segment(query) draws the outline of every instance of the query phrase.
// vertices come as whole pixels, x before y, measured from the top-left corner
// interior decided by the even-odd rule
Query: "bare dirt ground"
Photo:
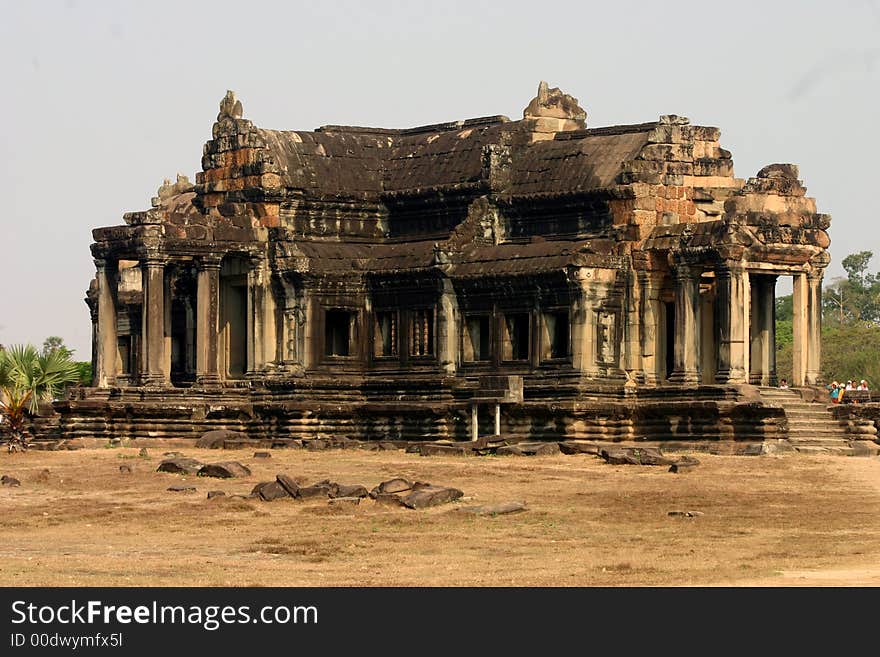
[[[0,486],[0,586],[797,586],[880,586],[880,458],[794,455],[741,457],[694,454],[703,463],[692,472],[673,475],[664,467],[612,466],[593,456],[495,457],[425,457],[399,452],[273,450],[271,459],[253,459],[253,450],[202,450],[167,443],[151,446],[146,459],[133,447],[0,455],[0,472],[20,479],[21,487]],[[324,501],[205,499],[209,489],[247,495],[256,482],[271,480],[280,471],[312,482],[325,479],[371,487],[395,475],[458,488],[466,494],[460,502],[424,510],[391,507],[366,500],[354,508],[332,508]],[[164,452],[173,448],[203,461],[240,460],[254,471],[248,479],[219,480],[155,472]],[[458,506],[524,500],[530,510],[514,515],[477,518],[456,510]],[[171,485],[196,485],[197,493],[167,492]],[[698,517],[670,517],[672,510],[704,512]],[[130,475],[118,471],[123,464],[133,467]]]

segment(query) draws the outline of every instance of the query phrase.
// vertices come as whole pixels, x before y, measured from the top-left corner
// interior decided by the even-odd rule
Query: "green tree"
[[[785,296],[777,297],[775,300],[775,310],[777,322],[782,321],[792,321],[793,317],[793,295],[787,295]]]
[[[74,352],[66,347],[62,338],[58,336],[49,336],[44,341],[42,347],[41,353],[44,357],[55,351],[62,350],[68,353],[69,356]]]
[[[840,381],[866,379],[872,387],[880,384],[880,328],[869,324],[848,326],[830,326],[822,331],[822,374],[826,381],[836,380]]]
[[[38,412],[40,402],[50,400],[68,385],[80,380],[76,364],[70,358],[69,350],[56,349],[44,355],[31,345],[14,345],[0,352],[0,417],[4,421],[0,426],[9,435],[6,439],[9,451],[23,450],[27,447],[25,426],[28,416]]]
[[[880,323],[880,274],[868,274],[868,266],[873,255],[871,251],[863,251],[846,256],[842,261],[842,265],[847,274],[846,278],[839,277],[825,288],[823,296],[823,317],[828,323],[841,326],[861,322]]]

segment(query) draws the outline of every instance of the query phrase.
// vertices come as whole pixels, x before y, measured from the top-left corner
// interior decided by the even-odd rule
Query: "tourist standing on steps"
[[[831,402],[835,404],[839,402],[840,386],[837,381],[833,381],[828,387]]]
[[[779,387],[779,388],[784,389],[788,389],[789,387],[787,380],[783,378],[780,382]]]

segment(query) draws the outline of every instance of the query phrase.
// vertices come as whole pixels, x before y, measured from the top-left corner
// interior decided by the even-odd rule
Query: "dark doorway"
[[[675,357],[674,353],[675,337],[675,305],[672,301],[664,304],[665,314],[665,338],[664,342],[665,364],[665,378],[668,379],[671,375],[674,369]]]
[[[247,323],[246,319],[247,303],[247,288],[244,286],[230,285],[227,291],[227,314],[226,319],[229,338],[228,349],[228,374],[230,378],[242,378],[246,372],[247,364]]]

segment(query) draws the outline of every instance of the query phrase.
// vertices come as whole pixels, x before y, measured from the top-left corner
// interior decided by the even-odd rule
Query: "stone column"
[[[219,295],[220,257],[203,257],[198,266],[196,316],[196,371],[198,384],[207,385],[217,385],[220,381],[218,370]]]
[[[757,385],[770,386],[776,384],[775,347],[775,293],[776,275],[757,274],[752,276],[751,292],[752,322],[750,358],[751,362],[749,375],[750,383]]]
[[[115,384],[117,372],[117,358],[118,348],[116,294],[117,274],[117,265],[109,263],[103,259],[96,259],[95,263],[97,271],[98,293],[97,329],[95,342],[96,346],[96,368],[95,386],[101,388],[111,387]]]
[[[163,355],[164,353],[162,368],[164,376],[164,381],[167,385],[171,385],[172,349],[172,320],[173,286],[174,283],[172,278],[176,275],[172,267],[170,272],[166,268],[166,275],[164,275],[163,294],[164,303],[163,322]]]
[[[751,322],[752,309],[751,284],[751,278],[749,272],[744,270],[740,279],[744,301],[743,307],[740,312],[740,317],[743,323],[743,361],[745,369],[745,380],[747,383],[750,379],[751,363],[751,335],[752,331]]]
[[[165,283],[164,278],[165,264],[163,259],[149,257],[141,262],[143,299],[142,314],[142,344],[143,350],[141,380],[141,385],[152,386],[162,386],[167,379],[164,372],[165,332]]]
[[[277,364],[280,359],[277,347],[277,333],[278,313],[275,292],[272,282],[272,275],[268,268],[264,271],[262,288],[263,292],[262,315],[261,325],[263,329],[262,349],[262,361],[264,365],[270,363]]]
[[[452,283],[448,278],[444,278],[442,290],[439,299],[437,329],[438,361],[442,370],[448,374],[454,374],[457,368],[458,356],[458,324],[456,320],[458,313],[458,306],[457,297]]]
[[[98,372],[97,368],[98,356],[98,307],[97,300],[89,307],[91,324],[91,375],[94,387],[98,387]]]
[[[807,275],[802,273],[793,276],[793,314],[792,377],[791,386],[803,386],[806,381],[806,368],[807,362],[806,355],[808,342],[807,335],[807,300],[809,295]]]
[[[263,368],[263,337],[262,333],[263,321],[263,293],[262,282],[263,278],[262,261],[256,258],[251,260],[247,275],[247,354],[246,375],[253,376]]]
[[[745,351],[745,316],[743,311],[745,304],[743,269],[739,264],[726,264],[716,269],[716,281],[718,297],[717,309],[719,320],[718,364],[715,379],[718,383],[738,384],[747,382]]]
[[[280,351],[278,357],[279,361],[286,371],[294,371],[302,367],[303,363],[304,339],[304,328],[306,316],[299,291],[296,284],[283,276],[280,283],[283,290],[283,302],[281,334],[279,344]]]
[[[572,361],[574,369],[588,377],[598,376],[597,349],[597,325],[598,319],[596,310],[607,292],[607,285],[600,278],[596,269],[581,267],[574,272],[572,283],[575,294],[572,305],[571,335]]]
[[[662,273],[654,272],[639,272],[641,288],[641,350],[643,374],[645,383],[649,385],[655,385],[663,378],[660,369],[663,364],[658,356],[660,352],[658,341],[661,331],[658,325],[661,315],[660,310],[662,283]]]
[[[478,405],[477,403],[472,403],[471,406],[470,421],[471,419],[471,441],[477,441],[479,437]]]
[[[763,293],[764,309],[763,314],[765,321],[766,340],[765,351],[766,373],[767,385],[774,386],[778,384],[776,369],[775,312],[775,287],[777,279],[777,275],[768,275],[764,277],[763,286],[764,288]]]
[[[685,384],[699,384],[701,380],[700,363],[700,341],[701,327],[699,290],[701,271],[689,264],[681,263],[675,266],[675,337],[673,371],[670,377],[671,382]]]
[[[623,363],[623,369],[637,380],[643,379],[644,373],[644,368],[642,364],[642,333],[641,322],[642,318],[641,305],[642,287],[639,283],[639,279],[636,271],[628,271],[626,277],[624,301],[624,311],[622,315],[622,326],[624,338],[622,359]]]
[[[821,372],[821,344],[822,288],[823,270],[807,273],[807,313],[806,322],[807,336],[805,374],[805,383],[809,385],[815,385],[820,382]]]

